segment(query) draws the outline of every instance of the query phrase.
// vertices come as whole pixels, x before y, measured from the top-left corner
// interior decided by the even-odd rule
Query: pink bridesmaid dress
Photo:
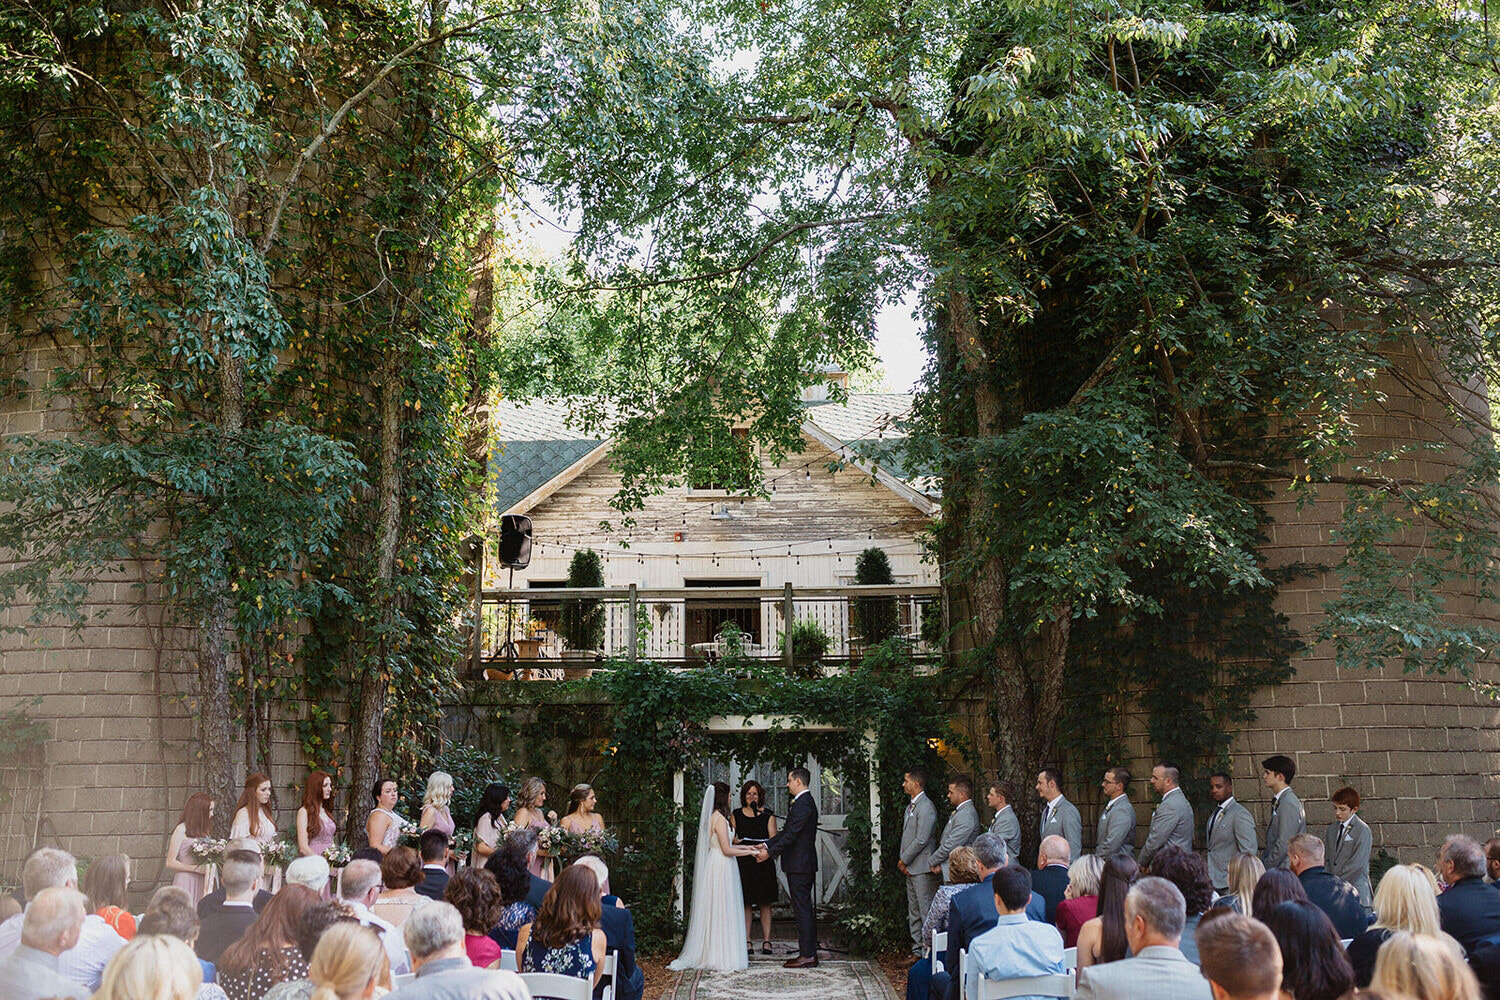
[[[552,868],[552,858],[542,858],[539,853],[534,856],[529,864],[529,869],[532,875],[546,879]],[[534,811],[528,820],[528,826],[538,830],[539,834],[550,826],[542,816],[536,815]]]
[[[205,887],[206,881],[205,875],[197,872],[186,872],[178,871],[173,874],[173,885],[186,891],[195,905],[206,893]],[[175,860],[186,865],[199,865],[200,863],[191,853],[198,838],[184,838],[177,852]]]
[[[440,831],[446,835],[451,843],[456,827],[448,805],[435,810],[433,821],[429,829]],[[450,858],[447,865],[450,876],[456,873],[456,863]]]

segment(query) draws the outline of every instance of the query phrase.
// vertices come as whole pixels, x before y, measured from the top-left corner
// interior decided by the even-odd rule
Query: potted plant
[[[851,610],[854,626],[863,647],[867,649],[899,633],[900,625],[896,599],[892,597],[860,597],[855,599]],[[859,585],[889,585],[895,583],[887,554],[880,547],[871,547],[862,552],[856,562],[855,583]]]
[[[604,641],[605,611],[602,600],[595,598],[570,598],[562,600],[559,629],[564,645],[562,656],[564,660],[595,660]],[[602,560],[594,550],[584,549],[576,552],[571,561],[566,585],[570,588],[600,588],[604,586]],[[564,677],[569,679],[587,675],[587,668],[564,668]]]
[[[817,620],[803,617],[795,622],[790,631],[793,653],[793,672],[798,677],[815,678],[821,675],[821,661],[832,644],[832,639]],[[786,639],[784,634],[779,648],[784,652]]]

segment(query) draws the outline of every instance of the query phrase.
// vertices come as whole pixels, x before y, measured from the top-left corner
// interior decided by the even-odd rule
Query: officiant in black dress
[[[777,901],[779,890],[773,866],[759,863],[752,857],[737,858],[746,913],[747,947],[753,955],[753,944],[749,940],[753,925],[753,910],[759,908],[762,930],[762,954],[770,955],[771,906]],[[759,782],[752,780],[743,785],[739,796],[741,805],[731,816],[736,841],[753,845],[763,843],[777,834],[776,817],[765,805],[765,791]]]

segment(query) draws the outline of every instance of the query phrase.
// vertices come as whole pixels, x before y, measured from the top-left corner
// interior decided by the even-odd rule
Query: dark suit
[[[1342,940],[1352,938],[1366,931],[1369,922],[1364,908],[1354,887],[1326,870],[1325,866],[1315,866],[1302,871],[1298,877],[1310,900],[1327,914]],[[1497,897],[1496,902],[1500,904],[1500,894],[1491,892]]]
[[[226,891],[221,887],[211,892],[198,901],[196,908],[200,920],[212,913],[219,910],[226,898]],[[258,890],[252,904],[254,911],[259,914],[273,898],[272,894],[263,890]]]
[[[975,938],[994,927],[999,920],[991,874],[980,883],[956,894],[950,904],[948,920],[948,947],[943,957],[945,970],[932,976],[929,987],[929,998],[958,999],[960,978],[954,974],[960,951],[968,949]],[[1034,891],[1025,911],[1029,920],[1047,923],[1045,916],[1046,903],[1040,895]]]
[[[1057,907],[1064,897],[1069,881],[1069,867],[1060,864],[1049,864],[1046,868],[1032,872],[1032,888],[1045,901],[1045,922],[1054,923]]]
[[[1482,939],[1500,933],[1500,893],[1479,876],[1461,879],[1438,897],[1441,929],[1456,939],[1464,948],[1466,955],[1472,954],[1475,945]]]
[[[606,933],[606,948],[617,952],[617,983],[615,993],[616,1000],[641,1000],[644,990],[644,974],[636,964],[635,955],[636,945],[633,918],[629,910],[606,902],[601,909],[600,927]],[[594,990],[595,997],[602,996],[604,985],[602,981]]]
[[[450,876],[445,867],[441,866],[428,867],[424,865],[423,872],[424,880],[415,887],[414,891],[423,896],[437,900],[442,899],[444,890],[449,880]]]
[[[817,953],[817,935],[812,893],[817,870],[816,840],[818,812],[810,791],[795,796],[790,806],[784,827],[764,845],[770,857],[780,857],[782,871],[786,878],[790,900],[798,932],[799,957],[816,959]]]
[[[240,939],[248,928],[256,922],[258,915],[252,907],[222,905],[200,920],[200,931],[195,946],[196,956],[205,961],[217,964],[224,950]]]
[[[546,894],[552,888],[552,883],[535,875],[532,875],[530,889],[525,901],[539,911]]]

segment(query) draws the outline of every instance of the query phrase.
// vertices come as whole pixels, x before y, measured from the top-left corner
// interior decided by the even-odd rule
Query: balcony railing
[[[838,670],[859,659],[880,637],[905,637],[917,663],[930,667],[942,656],[941,636],[947,631],[939,587],[913,585],[797,587],[788,584],[780,588],[749,587],[645,589],[636,587],[587,589],[543,588],[485,590],[476,609],[479,622],[471,652],[472,672],[493,678],[560,679],[612,658],[642,659],[690,667],[706,665],[734,652],[751,658],[783,662],[789,667],[817,652],[807,640],[798,648],[798,634],[825,645],[817,660],[827,670]],[[575,649],[565,637],[565,619],[592,618],[593,635],[572,636],[585,648]],[[788,622],[793,623],[793,642],[785,642]]]

